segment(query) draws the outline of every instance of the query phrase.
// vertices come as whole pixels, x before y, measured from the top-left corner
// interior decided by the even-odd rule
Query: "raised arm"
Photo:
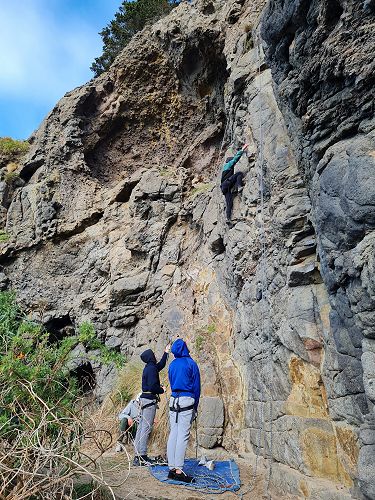
[[[245,144],[235,155],[231,160],[224,164],[223,171],[229,170],[231,168],[238,162],[244,152],[248,147],[248,144]]]
[[[166,347],[162,357],[158,363],[156,363],[156,366],[159,372],[165,367],[167,361],[170,348],[170,347],[169,343]]]
[[[150,367],[149,377],[152,382],[149,383],[149,389],[151,393],[156,394],[162,394],[165,392],[164,388],[160,385],[158,372],[159,372],[156,365],[152,365],[152,367]]]

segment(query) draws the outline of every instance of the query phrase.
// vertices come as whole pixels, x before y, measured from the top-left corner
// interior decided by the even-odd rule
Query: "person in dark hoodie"
[[[154,461],[147,456],[147,447],[149,436],[152,430],[157,407],[157,403],[160,399],[159,395],[165,392],[166,388],[160,385],[159,372],[165,367],[171,345],[167,345],[164,353],[159,362],[157,362],[153,351],[149,349],[143,352],[140,357],[142,361],[146,364],[142,374],[142,393],[140,397],[140,404],[141,412],[138,426],[134,444],[135,450],[135,456],[133,461],[133,465],[138,466],[147,465],[151,465]]]
[[[220,184],[221,190],[225,197],[226,203],[226,211],[227,223],[230,224],[231,215],[233,206],[233,193],[242,191],[243,187],[243,173],[241,172],[234,173],[234,168],[236,164],[240,159],[245,150],[248,148],[248,144],[245,144],[236,154],[234,157],[227,158],[222,171],[221,180]]]
[[[181,339],[177,339],[173,344],[171,350],[175,358],[170,365],[168,372],[169,380],[172,393],[170,401],[170,433],[167,446],[168,463],[169,469],[168,478],[187,483],[192,483],[194,478],[184,473],[183,468],[186,450],[189,438],[191,425],[197,414],[201,389],[199,368],[197,364],[190,356],[188,348],[185,342]]]

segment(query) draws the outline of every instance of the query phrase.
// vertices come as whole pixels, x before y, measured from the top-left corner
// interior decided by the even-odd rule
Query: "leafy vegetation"
[[[27,141],[23,141],[15,140],[9,137],[4,137],[0,138],[0,153],[7,154],[17,154],[26,153],[28,150],[30,145]]]
[[[103,42],[103,52],[101,56],[96,58],[90,69],[94,72],[95,76],[98,76],[109,68],[116,57],[136,33],[143,29],[148,22],[155,21],[171,11],[179,3],[173,0],[124,0],[113,20],[100,32]]]
[[[35,323],[25,316],[18,306],[13,293],[0,292],[0,495],[2,499],[29,498],[38,493],[38,498],[44,498],[41,492],[54,488],[55,498],[63,498],[67,487],[71,488],[74,471],[79,472],[82,467],[81,445],[85,436],[84,413],[84,400],[77,379],[68,368],[72,350],[78,345],[82,345],[88,350],[98,350],[99,361],[120,363],[124,362],[119,354],[108,350],[96,337],[93,325],[88,322],[81,323],[77,334],[52,343],[49,335],[40,324]],[[22,496],[12,496],[16,490],[18,495],[22,492]]]
[[[197,334],[195,337],[195,346],[197,353],[201,352],[205,344],[209,339],[212,334],[216,332],[216,327],[213,323],[201,328],[196,332]]]
[[[0,230],[0,242],[5,242],[9,240],[9,234],[4,230]]]

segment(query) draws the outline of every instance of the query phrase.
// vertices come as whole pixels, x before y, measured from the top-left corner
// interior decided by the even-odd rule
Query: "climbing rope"
[[[257,142],[259,151],[258,168],[259,199],[260,199],[258,214],[259,224],[260,260],[260,272],[261,298],[262,303],[260,310],[261,316],[260,320],[261,342],[265,344],[263,345],[260,359],[261,367],[259,371],[261,378],[262,376],[270,388],[273,380],[272,343],[272,338],[270,324],[270,315],[271,307],[268,294],[267,271],[267,256],[265,222],[265,172],[264,149],[264,136],[262,98],[263,89],[261,49],[261,40],[259,31],[252,34],[256,40],[258,66],[257,70],[258,80],[259,112],[259,137]],[[269,389],[266,397],[262,380],[260,380],[260,391],[259,426],[255,446],[255,461],[251,483],[245,491],[236,494],[239,498],[243,499],[245,495],[249,493],[254,489],[256,479],[258,475],[259,457],[263,442],[264,455],[266,455],[267,445],[266,432],[266,420],[265,407],[268,399],[269,407],[268,415],[269,419],[269,453],[270,459],[267,478],[265,486],[265,491],[267,498],[271,499],[270,487],[272,472],[273,436],[273,428],[272,395]]]
[[[273,442],[272,409],[272,395],[271,390],[273,378],[272,341],[270,322],[270,308],[268,292],[266,235],[265,232],[265,206],[264,191],[265,185],[264,138],[263,121],[262,98],[263,86],[261,66],[261,41],[260,34],[258,31],[257,42],[258,74],[259,84],[259,99],[260,103],[259,114],[259,177],[260,203],[260,236],[261,256],[260,260],[261,266],[261,284],[262,300],[263,304],[261,308],[261,329],[262,341],[265,341],[265,347],[262,358],[263,366],[260,372],[264,374],[269,386],[267,398],[264,397],[263,385],[261,380],[261,419],[260,430],[263,425],[264,445],[264,455],[266,456],[267,443],[266,434],[266,426],[265,409],[268,398],[269,408],[269,449],[270,459],[266,484],[266,496],[271,499],[270,490],[270,486],[272,471],[272,451]],[[269,378],[267,372],[269,367]]]
[[[220,148],[217,161],[215,168],[215,172],[217,171],[219,164],[222,160],[221,161],[221,156],[223,149],[229,124],[229,121],[231,120],[228,119],[225,126]]]

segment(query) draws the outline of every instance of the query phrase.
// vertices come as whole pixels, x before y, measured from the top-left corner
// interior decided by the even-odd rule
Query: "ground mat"
[[[215,461],[215,466],[214,470],[210,471],[206,467],[198,465],[198,460],[186,459],[184,466],[184,472],[196,478],[194,483],[187,484],[179,481],[173,480],[167,478],[169,470],[168,466],[160,465],[149,467],[151,474],[157,479],[163,482],[175,485],[182,485],[190,489],[200,490],[201,492],[214,493],[219,494],[226,491],[237,491],[240,487],[240,475],[238,467],[234,460],[224,461]]]

